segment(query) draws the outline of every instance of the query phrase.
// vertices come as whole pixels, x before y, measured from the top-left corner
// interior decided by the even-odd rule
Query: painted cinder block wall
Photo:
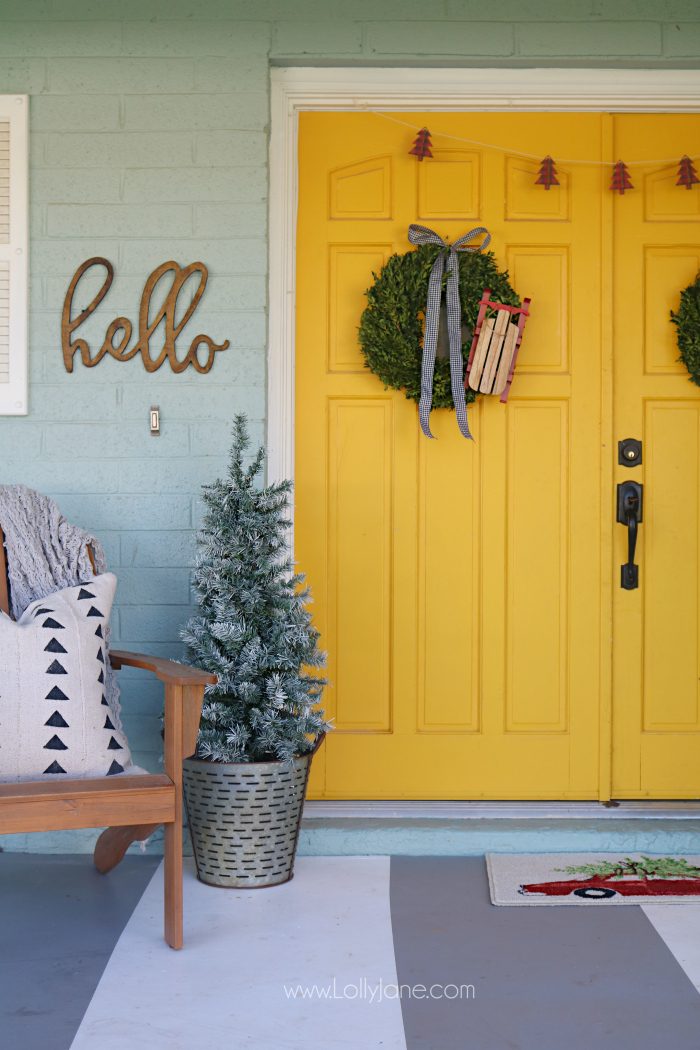
[[[231,417],[241,409],[249,414],[257,440],[264,434],[266,371],[266,288],[269,98],[269,65],[388,65],[697,67],[700,60],[700,9],[694,0],[505,0],[486,6],[479,0],[106,0],[0,0],[0,92],[30,94],[31,184],[30,414],[24,419],[0,418],[0,481],[24,483],[54,495],[68,517],[100,535],[120,581],[113,637],[125,646],[179,657],[178,629],[191,609],[190,578],[201,486],[225,467]],[[147,274],[163,260],[204,261],[211,271],[207,291],[188,331],[231,341],[208,375],[173,374],[167,366],[148,376],[138,358],[123,364],[107,358],[95,368],[64,372],[58,325],[66,287],[78,264],[94,254],[109,257],[116,269],[115,283],[87,331],[94,343],[118,312],[136,320],[139,297]],[[125,720],[137,761],[155,770],[159,764],[161,696],[157,686],[137,674],[123,676]],[[6,838],[4,848],[80,848],[85,838]],[[154,403],[162,409],[162,435],[148,434],[148,409]]]

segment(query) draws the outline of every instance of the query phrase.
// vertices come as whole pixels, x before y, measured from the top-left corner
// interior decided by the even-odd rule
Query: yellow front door
[[[687,798],[700,796],[699,609],[699,554],[700,398],[679,358],[669,312],[678,308],[679,294],[700,271],[700,186],[688,191],[676,185],[678,164],[674,161],[630,168],[635,190],[615,200],[615,231],[614,374],[616,439],[631,437],[642,440],[642,465],[631,469],[615,466],[617,482],[633,479],[643,484],[643,521],[639,528],[639,588],[628,592],[619,587],[619,562],[626,560],[626,529],[615,527],[613,768],[612,793],[617,797]],[[678,158],[692,152],[700,131],[700,116],[627,115],[615,117],[615,154],[631,160]]]
[[[700,759],[694,700],[676,697],[670,719],[660,724],[661,699],[643,700],[639,681],[614,701],[615,753],[610,746],[611,576],[616,601],[623,528],[614,524],[610,359],[613,304],[616,311],[615,388],[620,391],[619,356],[633,374],[640,361],[634,326],[646,309],[655,334],[665,323],[634,280],[655,280],[636,258],[654,219],[640,204],[636,247],[614,229],[608,167],[558,164],[560,187],[535,186],[539,165],[519,154],[606,160],[636,119],[595,114],[401,114],[408,125],[430,125],[435,157],[421,164],[409,155],[411,129],[372,113],[305,113],[300,116],[296,384],[296,556],[314,591],[314,616],[330,656],[327,706],[337,725],[315,765],[311,793],[324,798],[608,798],[612,779],[630,794],[664,794],[659,781],[640,781],[640,750],[671,775],[674,740]],[[532,295],[533,306],[508,407],[484,398],[469,413],[476,444],[461,439],[451,412],[435,413],[432,443],[419,434],[416,406],[365,370],[355,337],[367,285],[391,253],[408,250],[407,228],[417,220],[452,241],[475,225],[489,227],[495,254],[521,295]],[[664,357],[650,358],[666,410],[671,382],[689,407],[677,424],[646,403],[646,426],[666,435],[657,486],[683,485],[694,466],[686,459],[669,482],[665,465],[697,418],[694,391],[674,369],[670,332]],[[646,591],[641,587],[616,612],[622,648],[614,670],[624,678],[637,657]],[[674,539],[665,538],[646,572],[662,609],[645,630],[668,630],[672,583],[667,575]],[[615,413],[625,436],[638,437],[648,369],[638,369]],[[659,265],[682,270],[677,237]],[[660,208],[679,207],[662,184],[654,190]],[[645,671],[647,683],[663,679],[663,657]],[[508,153],[458,142],[460,138],[505,145]],[[614,204],[616,218],[633,199],[631,191]],[[688,785],[683,794],[699,792],[700,768]],[[688,620],[683,638],[697,631],[697,620]],[[613,244],[618,288],[612,292]],[[639,543],[651,529],[645,516]],[[694,518],[677,529],[698,529]]]

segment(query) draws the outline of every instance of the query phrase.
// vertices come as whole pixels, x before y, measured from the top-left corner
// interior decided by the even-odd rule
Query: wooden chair
[[[123,776],[95,779],[63,780],[59,783],[31,782],[0,784],[0,834],[37,832],[106,826],[96,844],[94,859],[97,869],[105,874],[119,863],[132,842],[145,840],[162,823],[165,831],[164,889],[164,928],[166,942],[176,950],[183,944],[182,887],[182,760],[194,753],[205,685],[216,683],[214,675],[172,661],[120,650],[111,650],[110,657],[112,668],[130,666],[150,671],[163,683],[165,695],[164,750],[164,774]],[[10,593],[3,533],[0,529],[0,608],[10,616]]]

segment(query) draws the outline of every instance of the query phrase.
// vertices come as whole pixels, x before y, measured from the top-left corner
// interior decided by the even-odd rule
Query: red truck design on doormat
[[[524,895],[541,894],[549,896],[574,896],[593,901],[610,899],[618,895],[647,897],[670,896],[700,897],[700,869],[690,864],[683,858],[643,856],[639,859],[626,858],[619,860],[555,869],[571,874],[584,874],[589,878],[552,881],[520,885],[519,892]]]

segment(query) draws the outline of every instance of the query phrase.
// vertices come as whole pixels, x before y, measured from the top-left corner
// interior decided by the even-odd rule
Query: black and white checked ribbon
[[[443,246],[435,260],[430,274],[425,319],[419,411],[420,426],[425,436],[432,438],[429,421],[432,404],[433,382],[441,303],[443,274],[447,266],[446,299],[452,396],[460,432],[466,438],[473,439],[468,425],[464,383],[461,330],[461,306],[459,288],[459,260],[456,252],[463,251],[475,252],[485,249],[492,238],[484,227],[474,228],[451,244],[446,243],[435,231],[416,223],[409,226],[408,239],[414,245],[435,244]],[[481,234],[485,234],[484,240],[478,246],[469,246],[469,242]]]

